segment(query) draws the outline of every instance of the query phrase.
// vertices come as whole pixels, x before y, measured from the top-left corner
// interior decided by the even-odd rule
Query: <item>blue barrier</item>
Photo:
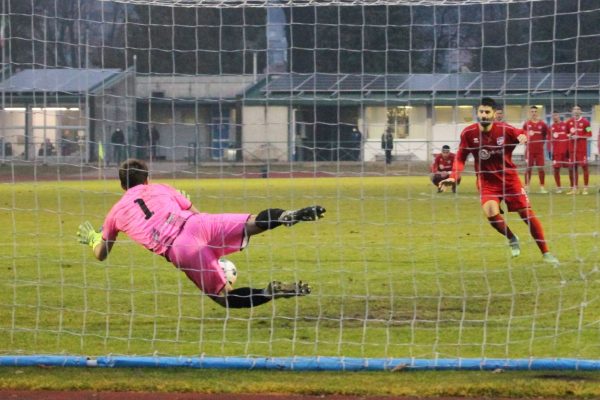
[[[26,356],[0,356],[0,366],[13,366],[17,367],[36,366],[115,368],[138,368],[142,367],[163,368],[231,369],[254,370],[324,371],[383,371],[396,369],[413,370],[478,370],[482,371],[499,369],[508,370],[551,370],[574,371],[600,371],[600,360],[573,359],[568,358],[494,359],[474,359],[470,358],[458,359],[428,359],[400,358],[380,359],[333,357],[173,357],[100,356],[95,358],[79,356],[35,355]]]

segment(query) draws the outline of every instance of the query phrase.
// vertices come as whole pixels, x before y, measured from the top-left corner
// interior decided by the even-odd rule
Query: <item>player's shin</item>
[[[575,183],[574,176],[575,172],[573,167],[569,167],[568,171],[569,173],[569,175],[570,187],[573,188],[575,187]]]
[[[488,217],[488,221],[489,221],[491,226],[500,233],[509,239],[512,239],[514,236],[513,232],[510,229],[503,218],[500,214],[490,217]]]
[[[561,183],[560,168],[554,168],[553,171],[555,181],[557,188],[561,188]]]
[[[543,254],[549,251],[547,243],[545,239],[544,231],[541,223],[535,214],[532,209],[522,209],[524,210],[519,210],[519,214],[522,219],[529,227],[530,232],[538,247]]]
[[[526,172],[525,173],[524,180],[526,188],[529,184],[531,179],[532,172],[531,168],[527,168]]]
[[[584,165],[582,166],[583,174],[584,186],[587,187],[588,187],[589,183],[589,167],[588,165]]]

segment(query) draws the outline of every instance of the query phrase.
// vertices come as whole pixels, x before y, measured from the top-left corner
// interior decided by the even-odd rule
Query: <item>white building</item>
[[[572,104],[580,104],[596,133],[600,124],[599,74],[533,73],[496,74],[461,73],[457,74],[352,75],[344,74],[272,74],[267,77],[254,75],[182,76],[135,75],[131,70],[44,69],[18,72],[0,83],[3,107],[0,113],[0,158],[13,160],[70,161],[97,162],[101,142],[106,162],[113,163],[110,140],[113,131],[120,127],[126,134],[127,156],[169,161],[214,162],[376,161],[383,155],[380,143],[381,134],[389,129],[395,137],[394,155],[398,159],[429,160],[445,143],[456,149],[461,130],[475,120],[475,108],[481,97],[490,96],[503,106],[508,123],[519,126],[527,119],[530,105],[538,106],[541,116],[549,122],[550,110],[559,110],[567,119]],[[597,154],[596,134],[590,145],[590,156]],[[149,134],[153,127],[158,133],[156,137]]]
[[[134,90],[134,74],[130,71],[122,71],[115,69],[31,69],[17,72],[0,83],[1,106],[0,113],[0,159],[50,162],[54,161],[69,162],[87,162],[92,159],[91,154],[97,154],[99,142],[106,144],[113,130],[117,127],[130,131],[135,109]]]

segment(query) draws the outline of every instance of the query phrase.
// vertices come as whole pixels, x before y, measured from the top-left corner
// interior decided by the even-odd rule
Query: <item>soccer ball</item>
[[[228,285],[233,286],[237,278],[237,270],[234,264],[234,263],[229,260],[222,258],[220,259],[219,260],[219,264],[225,275]]]

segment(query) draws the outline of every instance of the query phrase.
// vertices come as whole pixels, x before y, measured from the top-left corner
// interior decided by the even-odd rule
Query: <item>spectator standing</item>
[[[38,156],[42,156],[43,157],[55,155],[55,150],[54,146],[51,141],[50,138],[45,138],[44,142],[40,147],[40,148],[38,152]]]
[[[149,130],[147,126],[141,125],[135,131],[137,151],[137,158],[140,159],[145,160],[149,157],[150,134]]]
[[[160,140],[160,133],[156,126],[152,125],[150,133],[151,155],[153,160],[156,160],[157,156],[158,145]]]
[[[111,137],[111,141],[113,160],[118,166],[125,158],[125,136],[123,132],[120,128],[116,128],[114,132],[112,133]]]
[[[362,146],[362,134],[355,125],[352,129],[352,151],[353,155],[352,160],[355,161],[359,161],[360,159],[361,150]]]
[[[392,152],[394,145],[394,139],[390,129],[389,128],[382,134],[381,141],[381,148],[384,150],[385,154],[385,161],[387,165],[391,164],[392,158]]]

